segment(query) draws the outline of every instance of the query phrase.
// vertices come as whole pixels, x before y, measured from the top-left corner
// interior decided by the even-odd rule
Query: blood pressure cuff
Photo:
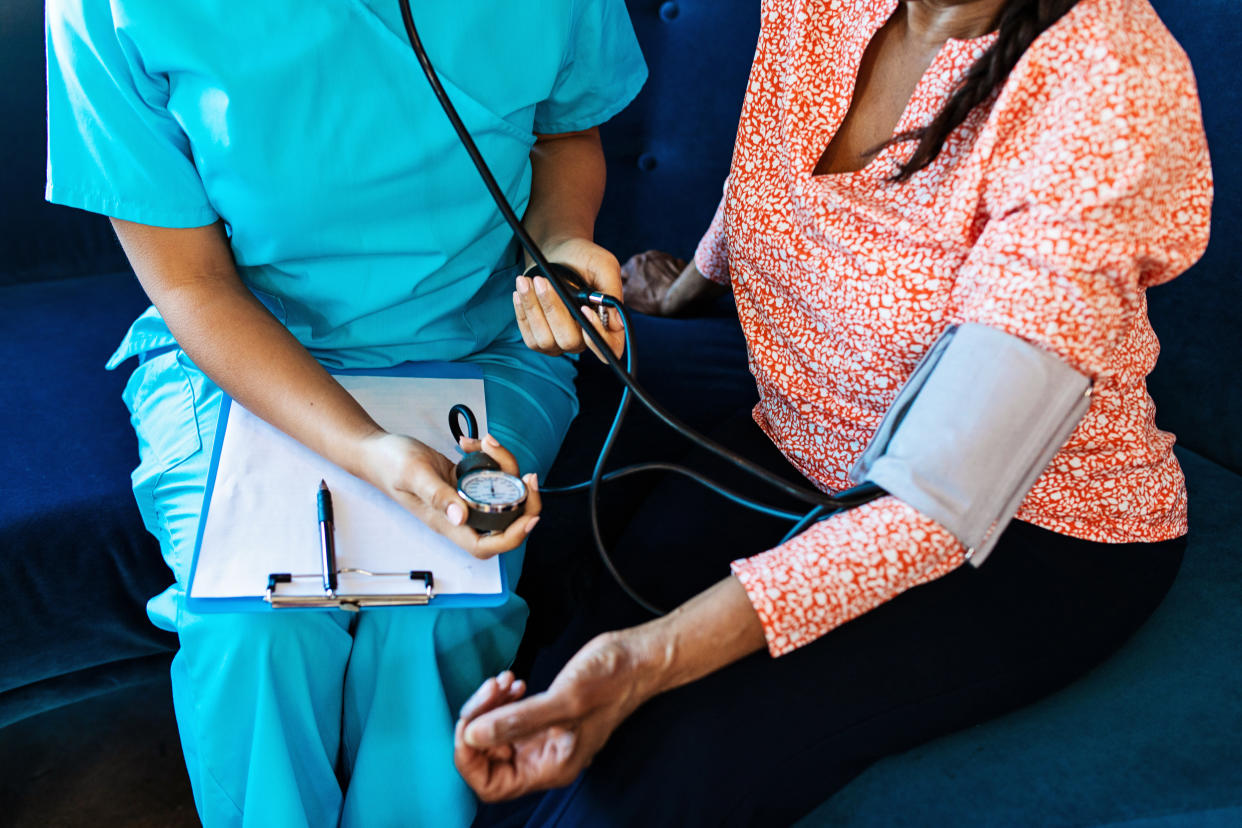
[[[856,484],[869,480],[941,525],[964,545],[970,564],[979,567],[1037,479],[1085,415],[1090,403],[1091,382],[1056,355],[994,328],[973,323],[950,327],[932,346],[903,388],[849,476]]]

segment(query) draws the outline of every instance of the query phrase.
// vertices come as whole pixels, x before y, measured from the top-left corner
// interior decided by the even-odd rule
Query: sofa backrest
[[[628,5],[651,70],[651,80],[633,105],[604,128],[610,184],[599,226],[599,239],[622,257],[651,247],[688,255],[712,215],[727,169],[758,25],[758,0],[630,0]],[[1233,80],[1230,34],[1242,31],[1242,5],[1233,0],[1156,0],[1155,6],[1190,55],[1196,69],[1216,175],[1213,240],[1203,261],[1183,277],[1151,293],[1151,311],[1164,351],[1150,382],[1161,426],[1175,432],[1183,445],[1242,472],[1242,326],[1235,322],[1242,299],[1239,273],[1242,257],[1242,207],[1238,190],[1242,168],[1233,148],[1242,145],[1242,85]],[[0,115],[0,284],[80,275],[124,269],[124,259],[105,220],[43,203],[45,132],[42,3],[37,0],[6,0],[0,12]]]
[[[43,16],[43,3],[38,0],[4,0],[0,8],[0,101],[0,285],[118,271],[126,268],[125,258],[106,220],[82,212],[53,206],[43,202],[45,172],[46,116]]]
[[[1237,472],[1242,472],[1242,226],[1242,85],[1237,78],[1233,38],[1242,33],[1242,3],[1232,0],[1154,0],[1153,5],[1186,50],[1195,69],[1212,160],[1215,187],[1211,244],[1201,262],[1170,284],[1150,291],[1151,318],[1162,343],[1162,353],[1148,387],[1158,406],[1157,424],[1176,433],[1181,444]]]

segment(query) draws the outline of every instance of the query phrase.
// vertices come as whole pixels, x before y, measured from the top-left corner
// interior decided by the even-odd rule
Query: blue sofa
[[[1242,332],[1235,315],[1241,302],[1242,226],[1239,93],[1225,36],[1242,31],[1242,9],[1233,0],[1159,1],[1156,6],[1191,56],[1198,74],[1217,182],[1212,244],[1203,262],[1172,284],[1151,292],[1151,314],[1165,350],[1150,383],[1161,426],[1176,433],[1191,495],[1191,538],[1183,571],[1157,615],[1112,659],[1073,686],[1025,710],[879,762],[802,821],[801,825],[1242,825],[1242,565],[1235,524],[1242,492]],[[0,11],[0,65],[8,82],[0,90],[0,363],[5,370],[0,403],[0,607],[0,753],[5,725],[110,692],[126,693],[164,681],[175,640],[147,623],[142,604],[170,581],[154,541],[144,532],[127,485],[137,450],[119,397],[126,373],[106,373],[101,365],[145,301],[104,219],[42,204],[44,136],[42,6],[33,0],[9,0]],[[630,0],[631,11],[651,69],[651,82],[632,107],[606,127],[610,186],[598,233],[600,240],[622,256],[653,246],[687,255],[710,218],[727,165],[758,23],[756,0]]]

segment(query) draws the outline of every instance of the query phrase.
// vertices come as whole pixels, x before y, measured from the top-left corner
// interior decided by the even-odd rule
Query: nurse
[[[410,437],[383,432],[323,368],[382,368],[413,360],[455,360],[483,370],[491,432],[482,445],[511,471],[537,475],[547,469],[576,410],[570,360],[529,351],[513,318],[521,296],[543,296],[548,285],[520,277],[521,258],[424,79],[406,40],[397,1],[160,3],[129,0],[51,0],[47,10],[49,153],[47,199],[109,216],[153,306],[134,323],[108,367],[139,359],[124,394],[139,440],[141,461],[132,478],[139,507],[177,582],[147,606],[153,622],[180,635],[172,670],[176,714],[198,811],[205,825],[455,825],[472,819],[475,799],[452,767],[452,722],[469,691],[512,659],[527,613],[519,597],[496,609],[194,615],[184,595],[222,392],[397,501],[480,558],[502,553],[512,583],[519,574],[525,537],[538,521],[538,497],[504,535],[480,537],[464,526],[465,509],[450,482],[451,462]],[[617,261],[591,241],[605,173],[595,127],[625,106],[645,80],[645,69],[622,0],[503,2],[419,3],[414,18],[447,89],[509,198],[547,254],[619,293]]]

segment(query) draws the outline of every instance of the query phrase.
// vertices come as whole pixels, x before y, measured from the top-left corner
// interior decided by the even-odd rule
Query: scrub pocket
[[[208,450],[212,445],[221,392],[185,355],[154,308],[150,308],[136,320],[107,365],[111,370],[134,356],[140,360],[121,395],[129,410],[139,447],[139,464],[131,476],[135,498],[147,530],[160,542],[164,558],[180,585],[186,583],[207,476]]]
[[[151,307],[136,320],[106,365],[111,371],[132,357],[140,359],[121,395],[131,414],[131,422],[138,439],[140,463],[131,475],[134,494],[147,530],[160,541],[165,559],[181,585],[186,581],[203,498],[208,465],[222,394],[219,388],[187,358],[155,308]],[[250,287],[257,299],[283,324],[286,314],[280,298]]]
[[[178,348],[145,360],[133,371],[122,396],[131,414],[131,421],[138,439],[140,463],[131,476],[135,497],[147,529],[160,541],[166,561],[181,582],[186,574],[182,558],[190,551],[179,549],[186,544],[178,541],[167,522],[162,485],[168,475],[202,450],[203,444],[195,408],[195,394],[190,375],[182,361],[185,357]]]

